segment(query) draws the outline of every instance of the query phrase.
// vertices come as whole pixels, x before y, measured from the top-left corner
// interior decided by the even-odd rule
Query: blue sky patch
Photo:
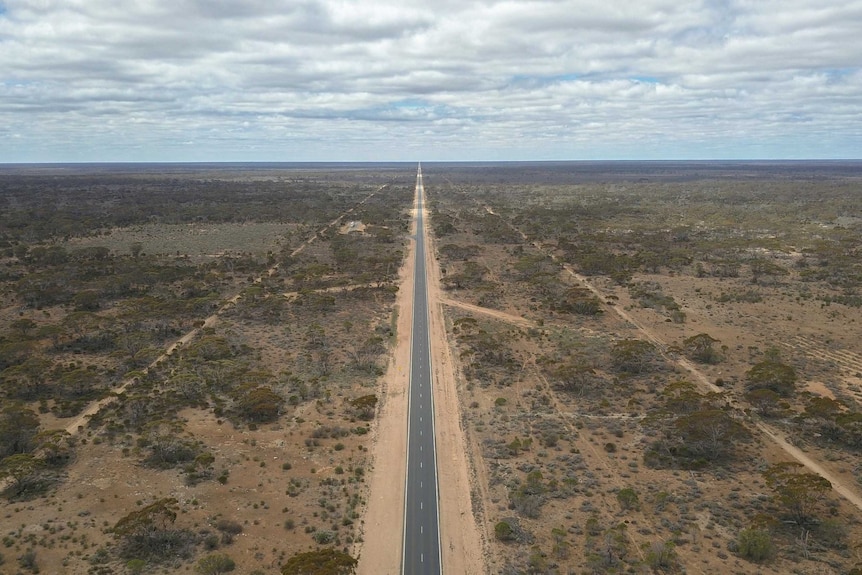
[[[633,76],[629,76],[631,80],[639,83],[650,84],[659,84],[660,82],[658,78],[653,76],[646,76],[637,75]]]

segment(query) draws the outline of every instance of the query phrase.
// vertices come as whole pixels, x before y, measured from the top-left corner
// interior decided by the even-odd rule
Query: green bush
[[[737,550],[739,555],[751,561],[758,562],[763,562],[767,561],[773,557],[776,550],[771,535],[768,531],[763,529],[750,528],[744,530],[739,533],[737,541]]]
[[[495,538],[500,541],[513,541],[515,538],[515,532],[511,525],[506,521],[499,521],[495,526],[494,530],[495,534]]]
[[[199,560],[196,571],[204,575],[217,575],[235,570],[235,562],[227,554],[211,554]]]
[[[623,510],[639,510],[640,504],[638,496],[634,489],[630,488],[624,488],[617,492],[617,499],[620,505]]]

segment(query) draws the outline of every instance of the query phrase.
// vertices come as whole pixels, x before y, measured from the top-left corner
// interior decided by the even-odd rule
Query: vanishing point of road
[[[416,219],[416,247],[411,343],[411,357],[408,405],[407,462],[402,560],[402,575],[432,575],[441,573],[441,555],[439,525],[438,486],[437,475],[429,323],[428,293],[426,283],[426,271],[423,212],[424,208],[424,190],[420,163],[417,173],[416,192],[418,197]]]

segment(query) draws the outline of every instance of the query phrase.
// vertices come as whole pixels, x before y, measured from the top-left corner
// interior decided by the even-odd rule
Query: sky
[[[666,159],[862,159],[862,0],[234,0],[0,0],[0,162],[387,161],[463,161]]]

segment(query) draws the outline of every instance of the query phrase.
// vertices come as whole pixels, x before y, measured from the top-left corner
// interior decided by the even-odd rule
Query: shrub
[[[150,438],[150,444],[151,454],[143,461],[146,465],[162,469],[169,469],[179,464],[192,462],[200,453],[201,449],[200,445],[193,441],[179,438],[172,434],[166,433],[159,433]]]
[[[219,544],[219,538],[217,535],[210,533],[204,537],[203,542],[204,548],[207,550],[214,550],[218,548]]]
[[[503,542],[514,542],[530,544],[534,542],[534,537],[522,528],[517,517],[503,517],[494,527],[494,535],[497,540]]]
[[[515,538],[515,533],[513,528],[508,522],[504,520],[497,523],[494,529],[495,534],[495,538],[500,541],[513,541]]]
[[[217,575],[235,570],[235,562],[227,554],[212,554],[200,559],[196,567],[196,571],[204,575]]]
[[[22,569],[26,569],[34,573],[39,573],[39,568],[36,562],[36,553],[34,549],[29,549],[22,554],[18,559],[19,565]]]
[[[737,550],[739,555],[751,561],[758,562],[764,562],[772,558],[775,554],[775,547],[771,535],[768,531],[763,529],[750,528],[741,531],[738,536],[737,543]]]
[[[675,567],[677,558],[673,542],[654,542],[647,548],[646,559],[647,564],[655,571],[671,570]]]
[[[624,488],[617,492],[617,499],[620,505],[623,510],[635,510],[639,509],[640,505],[638,496],[634,489],[630,488]]]
[[[304,552],[293,556],[285,563],[281,570],[282,575],[350,575],[354,573],[358,561],[348,554],[333,548],[325,548],[312,551]]]
[[[312,537],[317,543],[322,545],[331,543],[336,539],[335,534],[331,531],[316,531]]]
[[[626,339],[615,342],[611,350],[611,361],[613,366],[616,371],[632,374],[638,374],[647,373],[653,370],[657,361],[660,357],[658,351],[652,343],[646,341],[633,339]]]
[[[824,520],[816,527],[815,532],[818,540],[828,547],[836,549],[845,549],[847,546],[847,538],[849,531],[847,524],[841,520],[829,518]]]

